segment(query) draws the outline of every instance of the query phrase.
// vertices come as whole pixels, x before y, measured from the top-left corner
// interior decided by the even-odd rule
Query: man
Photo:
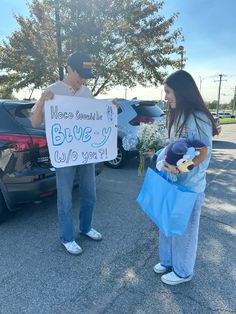
[[[94,240],[102,240],[102,235],[91,227],[93,210],[95,206],[96,198],[95,171],[95,164],[85,164],[87,165],[82,165],[60,168],[56,168],[57,200],[58,215],[60,232],[60,239],[66,250],[70,253],[76,255],[81,253],[82,249],[75,241],[75,230],[73,221],[72,206],[72,193],[74,177],[77,174],[79,178],[80,210],[79,218],[80,220],[80,232]],[[48,87],[37,102],[32,111],[32,126],[37,129],[44,120],[44,106],[45,102],[53,98],[55,94],[60,95],[85,97],[92,98],[92,94],[88,87],[84,85],[87,79],[93,78],[94,76],[91,70],[92,64],[90,56],[83,53],[75,52],[70,55],[67,61],[67,74],[63,81],[58,81]]]

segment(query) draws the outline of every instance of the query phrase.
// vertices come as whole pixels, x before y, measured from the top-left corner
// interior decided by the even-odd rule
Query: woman
[[[187,227],[185,233],[181,236],[175,236],[167,237],[160,232],[159,244],[160,263],[154,266],[154,272],[161,274],[168,272],[161,277],[162,282],[171,285],[175,285],[192,280],[197,248],[199,224],[201,208],[204,201],[204,192],[206,185],[206,171],[210,161],[212,146],[212,136],[218,134],[214,119],[209,111],[206,107],[194,80],[188,72],[180,70],[170,75],[166,80],[164,85],[167,103],[169,107],[169,113],[167,119],[168,132],[170,141],[178,139],[196,139],[201,141],[206,145],[199,150],[200,154],[193,159],[194,167],[190,172],[182,173],[176,168],[165,163],[163,169],[169,172],[177,175],[178,183],[188,188],[197,193],[197,198]]]

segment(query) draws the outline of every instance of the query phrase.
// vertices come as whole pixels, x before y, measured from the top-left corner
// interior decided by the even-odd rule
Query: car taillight
[[[8,146],[12,151],[16,151],[17,152],[30,150],[33,146],[37,146],[40,148],[46,147],[47,145],[47,143],[46,138],[36,137],[24,136],[20,135],[16,135],[12,134],[13,135],[0,134],[0,139],[1,141],[5,141]]]
[[[38,146],[40,148],[46,148],[47,146],[47,142],[46,138],[37,137],[33,137],[31,138],[33,145],[34,146]]]
[[[129,121],[130,124],[136,126],[136,125],[140,125],[140,123],[153,123],[154,121],[154,119],[152,117],[140,115],[139,116],[137,115],[136,117]]]

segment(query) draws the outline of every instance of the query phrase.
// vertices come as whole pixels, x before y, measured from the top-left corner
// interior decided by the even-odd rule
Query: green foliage
[[[218,101],[216,100],[212,101],[205,102],[207,107],[210,111],[216,111],[217,109]],[[220,103],[220,106],[219,111],[232,109],[233,107],[233,100],[229,103]]]
[[[236,108],[236,94],[235,96],[230,102],[228,109],[232,110],[233,112],[233,114]]]
[[[230,123],[236,123],[236,118],[220,118],[219,120],[221,121],[219,122],[225,124]]]
[[[207,101],[205,103],[208,109],[212,111],[212,110],[216,110],[217,106],[217,103],[219,103],[215,100],[211,102]]]
[[[8,74],[9,80],[13,85],[16,90],[26,87],[33,84],[35,88],[43,87],[57,78],[58,74],[57,63],[57,57],[55,53],[56,49],[56,42],[53,18],[48,14],[43,11],[48,12],[51,10],[46,1],[42,4],[37,1],[32,1],[30,14],[30,18],[24,18],[21,16],[15,16],[16,19],[19,26],[19,30],[14,32],[8,39],[8,41],[5,40],[0,48],[0,64],[2,69]]]
[[[18,89],[33,84],[35,88],[46,86],[59,78],[59,68],[71,52],[78,50],[90,53],[94,58],[96,79],[90,84],[95,96],[117,85],[124,85],[128,87],[133,87],[138,84],[145,86],[150,85],[156,86],[163,81],[166,74],[164,69],[168,66],[175,68],[180,68],[179,52],[181,47],[177,43],[182,39],[181,30],[170,31],[174,24],[177,14],[173,14],[169,19],[164,17],[159,13],[165,2],[153,0],[41,0],[33,0],[29,6],[30,10],[30,18],[24,18],[20,16],[15,17],[19,25],[20,29],[14,32],[10,38],[0,48],[0,66],[8,73],[14,73],[14,87]],[[61,44],[63,56],[60,56],[58,48]]]
[[[0,77],[0,98],[3,99],[10,99],[14,98],[13,92],[14,80],[14,75],[3,75],[1,76]]]
[[[0,85],[0,99],[13,99],[14,97],[13,92],[13,88],[12,88],[8,85]]]

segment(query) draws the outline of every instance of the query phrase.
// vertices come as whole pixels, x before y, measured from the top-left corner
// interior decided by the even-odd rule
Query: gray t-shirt
[[[93,98],[93,96],[90,90],[87,86],[81,85],[80,89],[76,91],[70,86],[66,84],[62,81],[58,81],[54,83],[46,88],[45,91],[51,91],[56,95],[71,96],[84,97],[89,98]],[[32,107],[32,112],[36,109],[36,105]]]
[[[93,96],[90,90],[87,86],[83,85],[81,85],[80,89],[76,91],[70,86],[66,84],[62,81],[58,81],[54,83],[46,88],[46,91],[52,91],[55,95],[74,96],[80,97],[93,98]]]
[[[205,114],[201,112],[197,112],[196,115],[198,118],[196,123],[193,115],[190,116],[184,128],[180,134],[176,133],[175,127],[172,127],[170,140],[185,139],[195,140],[199,140],[205,144],[208,149],[208,153],[206,159],[201,163],[193,168],[190,172],[186,173],[179,174],[177,177],[177,182],[182,185],[198,193],[204,192],[206,185],[206,171],[208,167],[210,161],[212,149],[212,124],[209,118]],[[197,123],[199,127],[198,131]]]

